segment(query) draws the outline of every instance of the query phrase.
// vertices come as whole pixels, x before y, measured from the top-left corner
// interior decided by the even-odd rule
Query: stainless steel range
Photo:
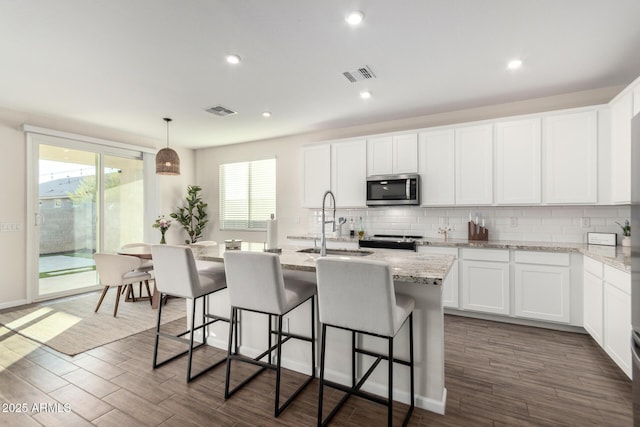
[[[416,251],[417,246],[415,241],[422,238],[422,236],[412,235],[393,235],[375,234],[375,235],[366,237],[359,241],[359,248],[373,248],[396,249]]]

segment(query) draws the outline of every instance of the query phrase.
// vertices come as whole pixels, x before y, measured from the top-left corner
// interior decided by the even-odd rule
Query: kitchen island
[[[444,313],[442,303],[442,285],[455,259],[447,255],[428,255],[411,252],[376,249],[367,254],[344,252],[328,256],[362,256],[366,259],[388,262],[393,270],[395,285],[398,292],[409,295],[417,301],[414,314],[415,406],[444,415],[446,400],[446,391],[444,383]],[[328,380],[350,384],[350,333],[338,330],[328,335],[332,352],[327,355],[326,376]],[[252,313],[243,313],[240,343],[242,352],[249,355],[257,355],[267,348],[265,319],[263,315]],[[299,252],[299,247],[284,247],[279,255],[284,274],[304,276],[315,281],[315,261],[320,254]],[[304,373],[309,371],[311,358],[307,343],[290,342],[283,350],[283,367]],[[409,403],[409,372],[405,367],[396,366],[394,370],[394,400]],[[308,308],[305,304],[291,314],[284,323],[292,333],[308,334]],[[201,262],[223,262],[225,245],[194,247],[196,258]],[[384,396],[387,388],[385,370],[381,368],[375,371],[363,389]],[[408,359],[408,328],[402,328],[396,339],[395,350],[396,357]],[[226,325],[210,331],[210,343],[226,350]],[[359,337],[359,346],[384,353],[386,342],[369,337]],[[216,296],[210,300],[215,312],[224,315],[228,313],[228,300]],[[263,251],[263,243],[243,243],[240,250]],[[359,374],[365,371],[370,362],[367,356],[359,356],[357,367]]]

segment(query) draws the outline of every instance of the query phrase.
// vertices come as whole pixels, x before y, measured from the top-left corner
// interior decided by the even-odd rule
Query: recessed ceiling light
[[[507,68],[511,70],[515,70],[521,67],[523,62],[521,59],[517,58],[509,61],[507,65]]]
[[[372,95],[370,91],[364,91],[360,93],[360,97],[363,99],[367,99],[371,98]]]
[[[267,111],[264,111],[262,114],[262,116],[266,118],[271,117],[271,112]]]
[[[345,18],[346,21],[351,25],[357,25],[361,23],[364,17],[364,16],[363,12],[359,11],[351,11]]]
[[[241,60],[240,56],[234,54],[230,54],[226,56],[226,61],[231,64],[238,64]]]

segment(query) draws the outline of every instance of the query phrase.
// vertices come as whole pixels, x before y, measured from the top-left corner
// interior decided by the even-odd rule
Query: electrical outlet
[[[282,328],[282,332],[284,333],[288,333],[289,331],[289,319],[288,317],[284,317],[283,319]]]
[[[582,217],[580,223],[582,228],[589,228],[590,226],[590,218],[588,217]]]
[[[295,224],[300,224],[300,218],[299,216],[295,216]]]
[[[511,217],[510,220],[510,227],[514,228],[518,226],[518,218],[516,217]]]

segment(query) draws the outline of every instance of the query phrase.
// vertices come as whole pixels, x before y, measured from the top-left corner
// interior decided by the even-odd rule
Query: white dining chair
[[[116,317],[121,293],[124,287],[130,286],[134,283],[151,280],[152,276],[150,273],[137,270],[143,262],[140,258],[132,256],[104,253],[95,253],[94,258],[99,279],[104,288],[95,310],[96,313],[100,307],[107,292],[110,287],[117,287],[117,293],[113,316]]]
[[[210,313],[208,296],[226,288],[225,270],[222,264],[199,270],[196,265],[195,258],[190,247],[161,244],[151,246],[156,286],[159,293],[159,302],[153,360],[153,369],[162,366],[188,353],[187,370],[187,382],[191,381],[226,361],[226,356],[193,375],[191,374],[193,352],[207,344],[208,330],[209,326],[219,321],[229,322],[227,318]],[[176,334],[161,332],[162,300],[167,296],[182,298],[192,301],[189,326],[186,331]],[[188,344],[189,348],[158,363],[158,348],[161,337],[170,339]],[[198,299],[202,299],[202,313],[200,324],[196,326],[196,308]],[[203,330],[203,338],[202,342],[194,346],[194,335],[197,330]],[[188,334],[188,339],[182,337]]]
[[[414,408],[413,314],[415,300],[408,296],[396,293],[391,268],[386,262],[348,258],[334,258],[322,257],[316,260],[319,317],[322,326],[321,337],[320,367],[318,401],[318,425],[326,425],[352,394],[387,406],[388,418],[388,425],[392,426],[393,408],[393,369],[394,363],[408,366],[410,371],[410,406],[405,416],[403,426],[408,423]],[[352,379],[349,386],[324,379],[327,339],[327,330],[328,326],[351,332]],[[362,386],[382,360],[386,360],[388,369],[388,396],[386,400],[361,391]],[[408,319],[409,326],[409,361],[394,358],[394,338]],[[381,338],[387,341],[388,353],[384,354],[358,348],[356,344],[357,333]],[[330,386],[346,393],[323,421],[323,395],[325,386]],[[376,358],[359,380],[355,379],[356,353]]]
[[[148,259],[142,259],[142,262],[139,268],[135,269],[138,271],[149,272],[153,271],[153,264],[152,260]],[[121,246],[121,250],[125,250],[129,248],[139,247],[148,249],[150,251],[150,245],[145,243],[130,243]],[[139,297],[142,298],[142,287],[143,283],[145,284],[150,303],[152,305],[151,293],[150,289],[149,280],[145,280],[144,282],[140,282],[139,287]],[[127,287],[126,291],[128,296],[135,302],[136,298],[133,288],[133,283]]]

